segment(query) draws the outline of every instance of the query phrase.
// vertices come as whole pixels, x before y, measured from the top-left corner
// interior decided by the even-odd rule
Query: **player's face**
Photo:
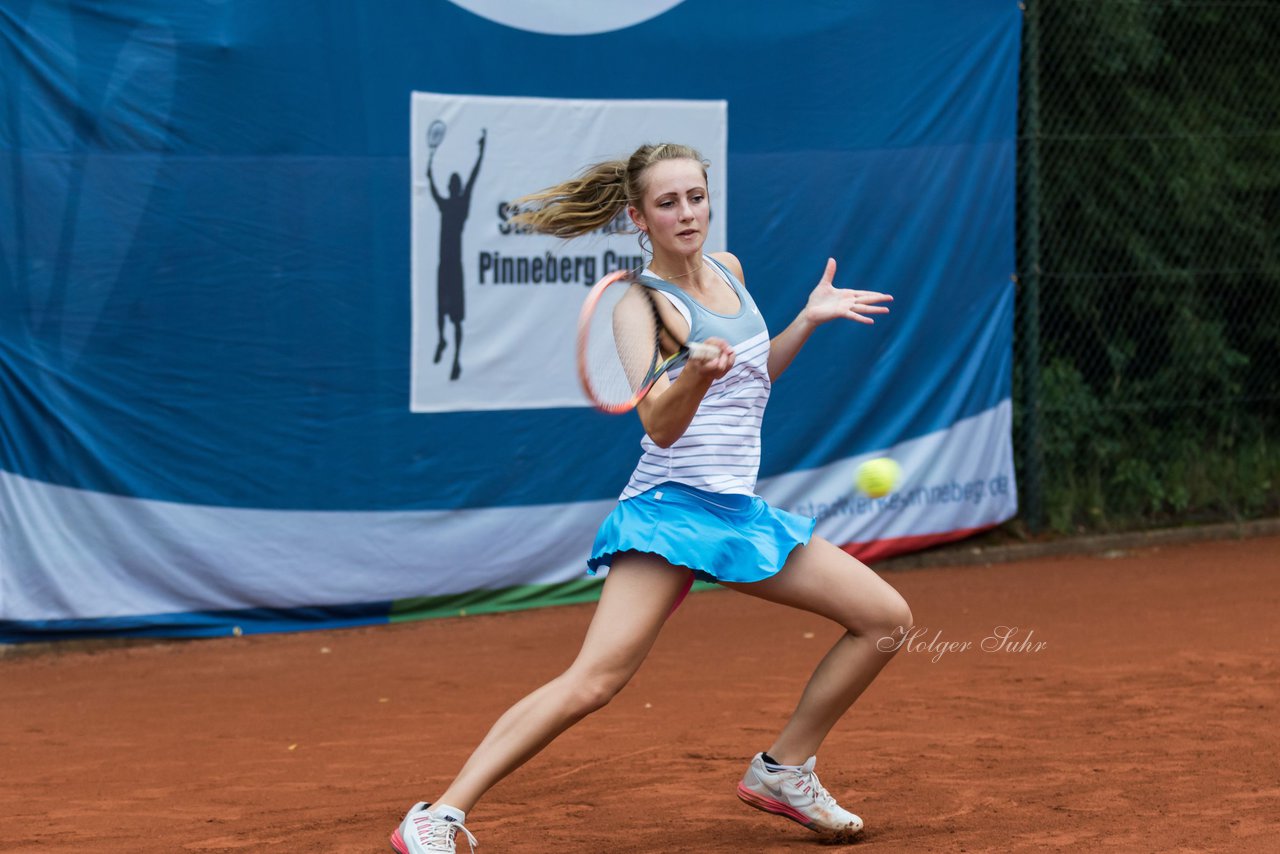
[[[705,240],[710,213],[705,173],[701,164],[691,159],[662,160],[650,166],[644,173],[644,195],[641,209],[631,208],[633,218],[639,227],[647,231],[656,253],[667,252],[683,255],[699,253]]]

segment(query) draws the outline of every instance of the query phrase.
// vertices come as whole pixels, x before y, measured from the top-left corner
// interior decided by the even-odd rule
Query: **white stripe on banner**
[[[599,523],[615,504],[613,500],[542,506],[418,512],[329,512],[240,509],[140,500],[50,485],[0,472],[0,504],[5,532],[0,545],[0,619],[27,620],[107,617],[229,609],[344,605],[563,581],[584,576],[586,556]]]
[[[519,507],[413,512],[330,512],[235,509],[143,500],[59,487],[0,471],[0,620],[78,619],[245,608],[341,605],[564,581],[582,576],[595,529],[615,504],[613,500]],[[819,517],[818,533],[839,544],[924,535],[991,526],[1015,515],[1017,507],[1010,442],[1011,406],[1007,403],[941,431],[885,450],[903,465],[904,481],[893,495],[876,501],[858,498],[852,487],[853,469],[870,454],[760,482],[760,494],[779,507]]]

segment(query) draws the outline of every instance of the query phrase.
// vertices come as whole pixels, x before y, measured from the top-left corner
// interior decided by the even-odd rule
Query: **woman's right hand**
[[[677,379],[672,382],[666,374],[659,378],[650,392],[638,404],[637,411],[644,427],[650,438],[661,447],[669,447],[681,437],[691,422],[705,394],[713,382],[726,374],[732,367],[737,357],[733,349],[724,339],[710,338],[703,343],[716,350],[713,356],[689,359],[684,365]]]
[[[732,346],[722,338],[712,337],[701,342],[704,346],[714,348],[716,352],[712,355],[704,355],[700,357],[690,356],[681,373],[693,372],[693,377],[711,381],[718,379],[728,373],[736,361],[736,354]]]

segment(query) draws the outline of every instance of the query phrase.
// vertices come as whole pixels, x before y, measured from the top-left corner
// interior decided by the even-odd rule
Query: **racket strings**
[[[586,329],[586,349],[583,370],[589,392],[602,407],[625,407],[634,403],[637,396],[651,384],[660,356],[661,321],[656,303],[648,289],[624,277],[605,289],[591,314]]]

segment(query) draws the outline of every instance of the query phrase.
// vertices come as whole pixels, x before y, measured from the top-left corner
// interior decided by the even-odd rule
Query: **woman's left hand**
[[[874,319],[866,315],[889,313],[889,307],[879,304],[893,301],[892,295],[871,291],[837,288],[833,283],[836,267],[834,258],[829,258],[822,278],[810,295],[803,313],[805,319],[815,326],[836,319],[848,319],[867,324],[874,324]]]

